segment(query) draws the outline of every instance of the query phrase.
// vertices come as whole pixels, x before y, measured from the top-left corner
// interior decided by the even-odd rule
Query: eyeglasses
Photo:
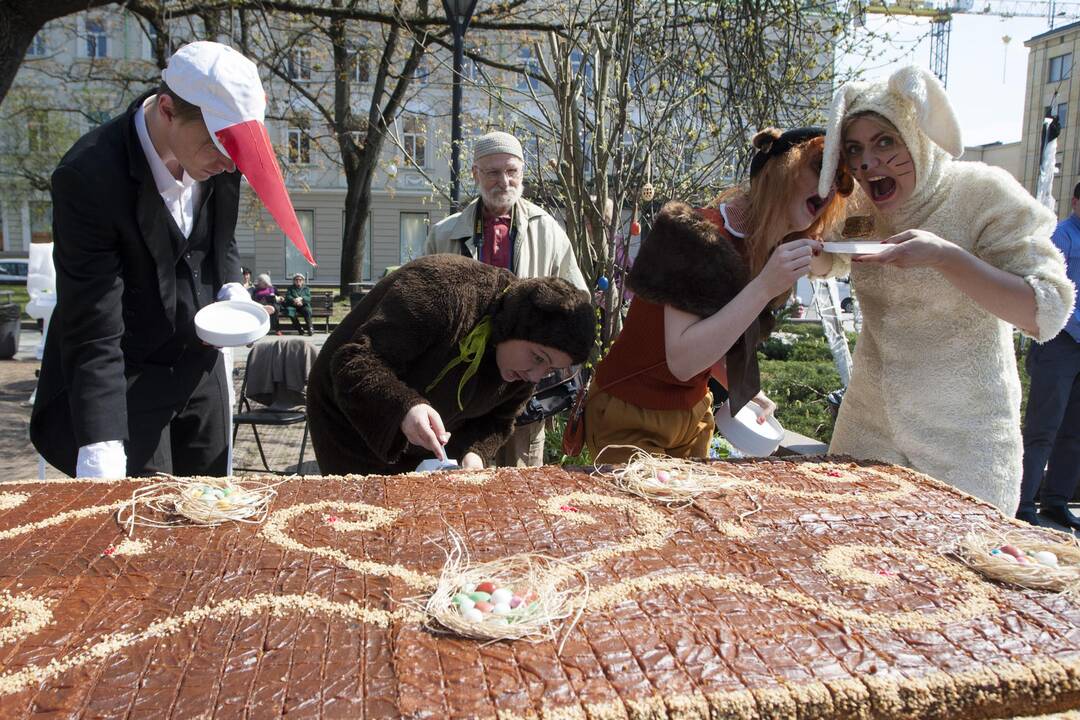
[[[496,181],[504,176],[511,180],[516,180],[521,179],[523,172],[523,167],[510,167],[512,168],[499,169],[480,170],[480,174],[488,181]]]

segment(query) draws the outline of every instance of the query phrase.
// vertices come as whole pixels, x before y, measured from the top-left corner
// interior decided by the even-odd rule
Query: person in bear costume
[[[854,372],[840,408],[829,452],[897,463],[928,474],[992,504],[1011,516],[1017,507],[1021,475],[1020,390],[1011,325],[1041,342],[1058,334],[1072,311],[1075,290],[1067,277],[1062,256],[1050,240],[1056,221],[1007,171],[981,163],[956,161],[963,149],[958,123],[940,82],[925,70],[907,66],[880,83],[848,83],[837,92],[830,110],[822,177],[845,164],[862,189],[861,202],[872,221],[871,238],[895,246],[877,255],[832,256],[831,275],[850,275],[862,309],[863,323],[854,358]]]
[[[595,318],[588,294],[557,277],[518,279],[510,271],[456,255],[443,254],[422,257],[399,268],[377,284],[329,336],[309,376],[307,404],[311,441],[323,474],[372,473],[390,474],[410,471],[432,456],[457,459],[464,468],[485,467],[512,432],[515,421],[542,376],[585,360],[594,344]]]

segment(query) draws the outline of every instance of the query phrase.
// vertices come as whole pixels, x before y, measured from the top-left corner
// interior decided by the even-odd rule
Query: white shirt
[[[146,157],[157,187],[167,209],[185,238],[189,237],[193,227],[195,209],[198,205],[202,195],[202,185],[184,171],[182,180],[177,180],[167,168],[154,147],[149,135],[145,117],[145,110],[156,97],[151,95],[135,113],[134,122],[141,146]]]

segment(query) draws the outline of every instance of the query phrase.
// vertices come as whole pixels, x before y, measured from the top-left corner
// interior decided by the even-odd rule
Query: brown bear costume
[[[504,382],[496,362],[495,345],[507,339],[525,339],[566,352],[576,363],[585,360],[594,342],[595,318],[587,295],[560,278],[517,279],[511,272],[456,255],[435,255],[412,261],[379,282],[328,338],[308,380],[308,410],[311,439],[321,471],[326,474],[407,472],[433,453],[409,444],[399,427],[411,407],[426,402],[438,412],[451,438],[446,448],[447,457],[460,458],[473,451],[487,464],[512,431],[514,420],[534,390],[532,382]],[[468,362],[452,365],[460,355],[459,345],[488,317],[492,328],[477,372],[463,383]]]

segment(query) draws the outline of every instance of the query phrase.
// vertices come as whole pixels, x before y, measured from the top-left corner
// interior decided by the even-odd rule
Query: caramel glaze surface
[[[890,466],[837,463],[763,461],[716,464],[729,486],[687,507],[671,509],[628,496],[583,471],[550,468],[405,476],[291,479],[281,484],[265,524],[137,529],[131,550],[110,506],[129,498],[140,482],[4,482],[0,496],[0,718],[74,717],[623,718],[983,718],[1034,715],[1080,707],[1080,605],[1063,597],[991,584],[970,573],[944,552],[968,530],[1019,530],[993,508],[916,473]],[[462,535],[475,562],[528,551],[572,560],[590,579],[583,613],[559,652],[555,642],[475,642],[429,632],[408,599],[423,596],[439,574],[451,529]]]

